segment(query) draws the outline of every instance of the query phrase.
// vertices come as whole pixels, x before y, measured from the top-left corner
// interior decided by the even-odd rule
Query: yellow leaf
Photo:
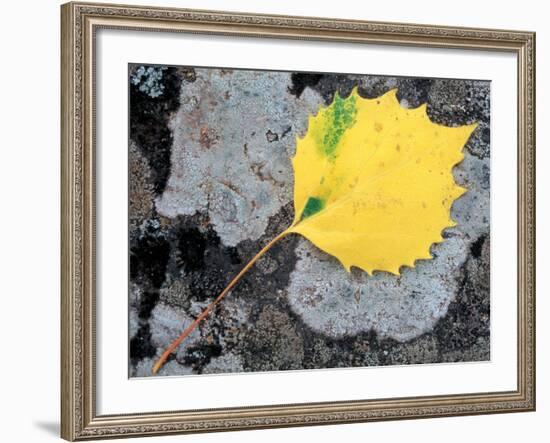
[[[442,241],[442,230],[456,224],[450,217],[451,206],[466,190],[455,183],[451,168],[464,159],[462,149],[476,126],[448,127],[431,122],[426,113],[426,104],[412,110],[400,107],[394,89],[375,99],[363,99],[355,89],[346,100],[336,95],[332,104],[310,117],[308,132],[302,139],[298,139],[293,164],[295,178],[294,189],[295,220],[285,233],[299,233],[322,250],[338,259],[347,270],[353,265],[370,273],[376,270],[399,274],[401,265],[414,266],[415,260],[431,258],[430,245]]]

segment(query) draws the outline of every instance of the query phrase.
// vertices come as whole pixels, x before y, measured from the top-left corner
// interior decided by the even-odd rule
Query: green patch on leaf
[[[320,198],[316,197],[309,197],[302,213],[302,219],[307,218],[319,212],[323,209],[325,205],[325,201]]]
[[[322,137],[317,138],[317,145],[322,154],[326,156],[332,161],[336,158],[336,151],[339,143],[346,130],[353,126],[355,122],[355,117],[357,112],[356,105],[356,96],[352,95],[346,99],[341,98],[337,93],[331,106],[326,109],[324,116],[324,123],[325,129]]]

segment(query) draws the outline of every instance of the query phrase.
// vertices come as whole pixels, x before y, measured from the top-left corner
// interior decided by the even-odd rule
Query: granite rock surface
[[[131,66],[129,82],[130,93],[129,194],[130,276],[129,295],[130,375],[148,377],[155,359],[265,243],[287,227],[293,218],[292,195],[293,177],[290,159],[294,152],[296,137],[305,135],[309,115],[331,103],[336,92],[345,97],[356,85],[361,96],[372,99],[396,87],[401,106],[413,108],[425,103],[432,122],[453,126],[477,122],[478,126],[465,148],[465,160],[454,168],[455,181],[469,191],[453,204],[452,215],[458,226],[444,231],[444,242],[432,246],[433,260],[421,260],[397,277],[380,271],[371,277],[355,268],[350,275],[333,259],[302,238],[288,237],[279,242],[248,273],[168,361],[158,375],[285,370],[489,360],[490,301],[489,284],[490,256],[489,207],[490,185],[490,83],[484,81],[432,79],[333,74],[319,74],[176,67]]]

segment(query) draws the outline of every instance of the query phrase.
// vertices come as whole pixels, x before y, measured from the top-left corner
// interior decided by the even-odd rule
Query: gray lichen
[[[315,330],[331,337],[340,337],[344,335],[352,335],[373,329],[382,337],[390,337],[400,341],[408,340],[432,329],[437,320],[445,314],[449,303],[457,290],[456,271],[465,260],[468,250],[466,240],[458,234],[432,247],[433,260],[418,260],[413,268],[405,268],[399,278],[384,272],[375,272],[373,276],[357,270],[353,270],[351,276],[335,259],[320,251],[306,241],[301,241],[297,249],[299,258],[288,288],[289,302],[293,310],[301,316],[305,323]]]
[[[152,98],[156,98],[162,95],[165,88],[163,82],[162,84],[163,72],[168,68],[164,67],[151,67],[139,66],[130,77],[130,82],[134,85],[138,86],[139,90],[147,94]]]
[[[162,216],[191,215],[198,211],[207,213],[216,231],[225,245],[234,246],[245,239],[257,240],[266,229],[268,219],[279,211],[282,206],[292,199],[292,171],[290,159],[294,152],[296,136],[305,133],[308,116],[316,111],[321,103],[320,96],[310,91],[306,92],[300,101],[280,99],[289,93],[290,73],[196,69],[196,81],[182,88],[180,109],[171,122],[174,133],[171,174],[165,191],[155,205]]]

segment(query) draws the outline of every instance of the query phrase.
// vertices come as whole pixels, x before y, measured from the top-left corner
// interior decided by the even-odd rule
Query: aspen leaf
[[[336,95],[332,104],[310,117],[307,135],[297,140],[296,153],[293,159],[295,219],[288,232],[301,234],[322,250],[338,259],[347,270],[355,266],[369,273],[376,270],[399,274],[401,265],[413,266],[415,260],[431,258],[430,245],[442,241],[442,230],[456,224],[450,217],[451,206],[466,190],[455,183],[451,168],[463,159],[462,149],[477,124],[455,127],[448,127],[433,123],[426,114],[426,104],[414,109],[404,109],[398,102],[395,89],[376,99],[363,99],[355,88],[347,99]]]

